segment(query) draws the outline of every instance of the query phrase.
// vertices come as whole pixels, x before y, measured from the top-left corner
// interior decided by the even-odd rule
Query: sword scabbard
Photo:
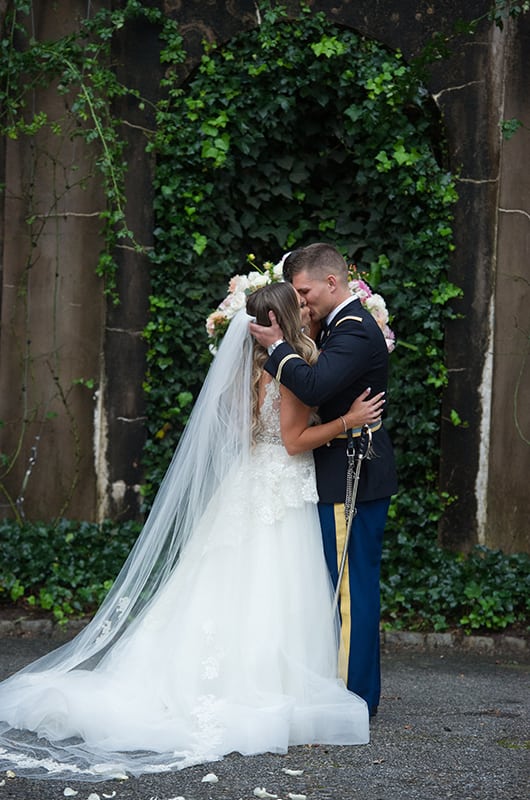
[[[351,429],[348,431],[346,489],[344,508],[346,527],[346,534],[339,569],[333,604],[333,613],[335,613],[338,606],[339,594],[346,561],[353,520],[357,512],[356,501],[361,465],[369,450],[372,439],[372,433],[368,425],[364,425],[356,449]]]

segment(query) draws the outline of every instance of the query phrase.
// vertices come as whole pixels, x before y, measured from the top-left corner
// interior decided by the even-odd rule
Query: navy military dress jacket
[[[389,355],[384,335],[372,315],[363,308],[360,301],[356,298],[342,308],[322,335],[318,360],[313,367],[307,364],[288,343],[279,344],[266,362],[265,369],[310,407],[317,407],[322,422],[332,421],[345,413],[355,398],[369,386],[373,395],[387,390]],[[373,433],[373,456],[362,463],[357,497],[357,501],[369,501],[391,496],[397,491],[397,480],[392,445],[387,431],[382,427]],[[338,438],[314,451],[319,499],[323,503],[344,503],[347,471],[346,439]]]

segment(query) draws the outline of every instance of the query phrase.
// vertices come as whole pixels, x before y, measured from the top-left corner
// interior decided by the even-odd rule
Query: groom
[[[345,413],[355,398],[369,386],[373,395],[386,390],[388,373],[388,350],[382,331],[372,316],[350,292],[346,262],[336,249],[324,243],[317,243],[293,251],[284,261],[283,272],[310,309],[312,322],[320,322],[322,330],[318,342],[320,353],[317,363],[311,367],[286,343],[272,311],[270,328],[251,323],[250,330],[259,343],[268,349],[269,357],[264,368],[309,406],[318,406],[322,422],[332,420]],[[391,440],[381,423],[372,433],[373,456],[362,461],[356,504],[357,512],[353,522],[344,576],[341,583],[340,606],[342,639],[339,661],[340,669],[349,689],[365,699],[372,717],[377,711],[380,695],[380,567],[384,529],[391,495],[398,491]],[[342,436],[314,451],[321,523],[325,556],[334,585],[338,579],[338,569],[346,533],[344,510],[347,469],[347,436]]]

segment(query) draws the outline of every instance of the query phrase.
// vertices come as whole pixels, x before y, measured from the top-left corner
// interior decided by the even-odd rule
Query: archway
[[[153,276],[152,320],[149,327],[149,388],[151,431],[145,461],[152,483],[156,486],[175,443],[181,409],[166,402],[202,380],[206,337],[196,326],[225,294],[227,280],[233,273],[245,271],[246,253],[253,252],[257,261],[278,260],[282,252],[306,241],[327,240],[337,245],[387,298],[400,344],[393,356],[392,400],[395,411],[388,421],[397,451],[403,488],[393,512],[398,526],[405,517],[408,530],[424,526],[425,518],[435,519],[440,510],[437,482],[441,390],[446,380],[443,358],[443,321],[448,316],[447,301],[457,292],[445,278],[451,246],[451,211],[456,195],[444,163],[438,116],[416,74],[405,65],[401,54],[326,20],[325,15],[308,15],[295,23],[269,14],[258,28],[235,37],[223,48],[212,47],[179,93],[173,92],[160,127],[157,145],[163,154],[157,172],[156,272]]]

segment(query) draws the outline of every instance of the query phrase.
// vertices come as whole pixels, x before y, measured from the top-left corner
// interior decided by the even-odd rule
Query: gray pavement
[[[530,660],[525,642],[497,639],[470,639],[458,644],[450,637],[443,640],[405,634],[386,637],[382,653],[383,695],[378,716],[371,723],[371,744],[357,747],[308,746],[291,748],[286,755],[266,754],[247,758],[234,753],[218,763],[189,768],[177,773],[144,776],[137,779],[90,784],[71,781],[30,781],[0,773],[0,800],[61,800],[67,787],[78,792],[75,800],[175,800],[255,800],[254,790],[259,787],[285,800],[304,797],[311,800],[525,800],[530,797]],[[38,633],[0,637],[0,679],[6,676],[59,643],[51,636]],[[217,783],[201,782],[208,773],[216,774]],[[282,770],[303,770],[302,775],[289,775]]]

